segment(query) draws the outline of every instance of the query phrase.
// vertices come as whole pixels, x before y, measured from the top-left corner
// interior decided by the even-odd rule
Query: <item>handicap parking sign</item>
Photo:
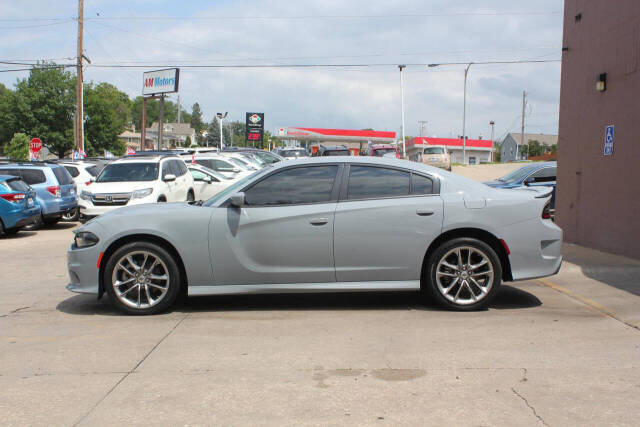
[[[605,133],[604,150],[604,154],[605,156],[609,156],[613,154],[614,136],[614,125],[608,125],[606,128]]]

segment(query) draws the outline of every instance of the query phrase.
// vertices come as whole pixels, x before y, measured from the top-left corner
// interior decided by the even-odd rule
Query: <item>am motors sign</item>
[[[143,88],[142,95],[153,95],[167,93],[177,92],[179,85],[179,68],[170,68],[161,70],[151,71],[143,73]]]

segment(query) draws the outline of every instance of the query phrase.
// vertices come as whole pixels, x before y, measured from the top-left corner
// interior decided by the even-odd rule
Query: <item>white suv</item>
[[[148,203],[195,201],[195,195],[193,178],[183,161],[178,156],[159,156],[132,156],[117,160],[107,165],[93,182],[86,186],[80,194],[79,205],[83,217],[93,217],[123,206]]]

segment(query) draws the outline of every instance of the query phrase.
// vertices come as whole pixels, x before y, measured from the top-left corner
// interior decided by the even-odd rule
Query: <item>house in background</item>
[[[446,138],[424,137],[415,137],[407,140],[406,150],[408,159],[415,161],[420,161],[425,148],[429,146],[444,146],[450,154],[452,163],[463,163],[463,143],[462,138]],[[493,145],[491,140],[477,139],[467,139],[465,149],[467,161],[471,164],[477,164],[491,162],[493,159]]]
[[[196,133],[189,123],[165,123],[163,126],[163,144],[165,148],[183,147],[187,145],[187,138],[190,138],[190,145],[196,145]],[[124,141],[127,148],[131,148],[138,151],[140,148],[141,133],[136,131],[134,125],[131,125],[130,129],[126,130],[119,135],[119,138]],[[151,127],[146,129],[146,140],[145,149],[157,149],[158,137],[158,122],[153,122]]]
[[[500,145],[500,162],[506,162],[524,160],[523,156],[521,154],[520,149],[521,133],[509,133],[504,139]],[[528,145],[529,141],[538,141],[545,149],[545,151],[551,151],[551,146],[558,144],[558,135],[525,133],[524,136],[524,145]]]

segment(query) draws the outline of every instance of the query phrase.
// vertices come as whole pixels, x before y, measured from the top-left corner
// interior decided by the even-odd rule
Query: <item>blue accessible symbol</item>
[[[614,136],[614,125],[610,125],[606,127],[605,135],[604,148],[604,154],[605,156],[609,156],[613,154]]]

